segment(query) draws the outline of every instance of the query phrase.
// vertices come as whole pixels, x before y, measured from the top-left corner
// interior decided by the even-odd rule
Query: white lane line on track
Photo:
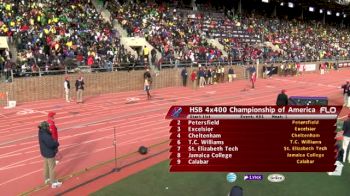
[[[42,169],[37,169],[39,170],[36,170],[32,172],[27,173],[21,176],[14,178],[11,179],[7,181],[1,183],[0,186],[2,186],[9,183],[25,177],[31,175],[40,171],[42,171]]]

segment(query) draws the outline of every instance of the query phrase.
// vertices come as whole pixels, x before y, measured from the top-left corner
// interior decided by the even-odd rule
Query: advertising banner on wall
[[[350,67],[350,62],[341,62],[343,63],[339,63],[339,68],[343,68]]]
[[[316,71],[317,66],[315,65],[317,64],[301,64],[299,68],[299,71]]]

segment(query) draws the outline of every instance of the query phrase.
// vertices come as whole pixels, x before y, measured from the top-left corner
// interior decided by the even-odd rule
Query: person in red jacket
[[[54,112],[49,112],[48,116],[48,120],[47,121],[49,124],[50,131],[53,139],[57,141],[58,141],[58,135],[57,128],[54,121],[54,116],[57,114]]]
[[[196,89],[197,78],[197,74],[195,70],[193,70],[190,77],[191,77],[192,84],[192,88],[195,89]]]
[[[323,63],[320,65],[320,74],[323,75],[325,73],[326,65],[327,64]]]
[[[94,57],[91,55],[90,55],[87,60],[88,67],[89,65],[90,67],[93,66],[94,62]]]
[[[57,128],[54,121],[54,116],[57,114],[54,112],[49,112],[48,116],[48,120],[47,121],[49,125],[49,130],[51,133],[52,138],[57,142],[58,142],[58,133]],[[58,164],[60,159],[61,159],[61,156],[57,149],[56,158],[56,164]]]

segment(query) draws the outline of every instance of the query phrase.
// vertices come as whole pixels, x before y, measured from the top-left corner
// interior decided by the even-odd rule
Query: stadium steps
[[[120,37],[127,37],[127,31],[123,29],[123,28],[116,19],[112,19],[111,16],[111,14],[109,10],[104,8],[103,6],[103,2],[97,0],[93,0],[92,3],[98,12],[102,14],[101,15],[103,18],[103,20],[111,24],[112,24],[114,30],[118,31]]]
[[[282,52],[280,53],[285,53],[285,51],[281,49],[276,45],[277,46],[274,45],[270,42],[264,42],[264,46],[265,46],[272,49],[273,51]]]
[[[213,39],[207,38],[207,42],[217,48],[221,50],[222,52],[222,56],[224,57],[228,57],[228,54],[226,50],[225,52],[225,49],[223,45],[217,40],[219,39]]]
[[[113,28],[118,31],[120,36],[122,37],[126,37],[128,36],[127,32],[121,25],[118,21],[119,20],[114,19],[113,22]]]
[[[132,53],[131,54],[138,56],[137,52],[131,48],[134,47],[140,47],[143,49],[144,46],[148,46],[146,47],[149,48],[149,61],[148,63],[153,71],[157,73],[158,73],[157,68],[151,62],[151,52],[154,48],[155,49],[144,37],[121,37],[121,44],[125,46],[123,47]],[[157,59],[159,59],[161,58],[161,54],[157,49]]]
[[[134,49],[130,48],[134,46],[140,47],[147,46],[150,50],[151,51],[154,47],[145,40],[145,38],[137,38],[127,37],[127,32],[122,27],[117,20],[115,20],[111,21],[111,12],[103,7],[103,2],[99,0],[91,0],[92,3],[96,9],[101,15],[103,18],[103,20],[107,22],[112,24],[114,30],[118,31],[119,34],[121,39],[121,44],[125,46],[123,47],[129,52],[136,57],[139,57],[137,53]],[[151,57],[151,56],[149,56],[149,61],[148,63],[153,71],[157,73],[156,68],[150,61]],[[158,50],[157,53],[157,58],[160,59],[161,55]],[[137,39],[137,40],[134,44],[135,39]]]
[[[99,0],[92,0],[91,2],[97,11],[99,13],[100,13],[104,21],[110,23],[111,25],[111,14],[108,10],[103,7],[103,2]]]

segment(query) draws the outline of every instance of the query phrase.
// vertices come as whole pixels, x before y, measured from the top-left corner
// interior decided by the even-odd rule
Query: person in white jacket
[[[65,77],[64,86],[65,94],[66,102],[70,102],[70,84],[69,77],[67,76]]]

